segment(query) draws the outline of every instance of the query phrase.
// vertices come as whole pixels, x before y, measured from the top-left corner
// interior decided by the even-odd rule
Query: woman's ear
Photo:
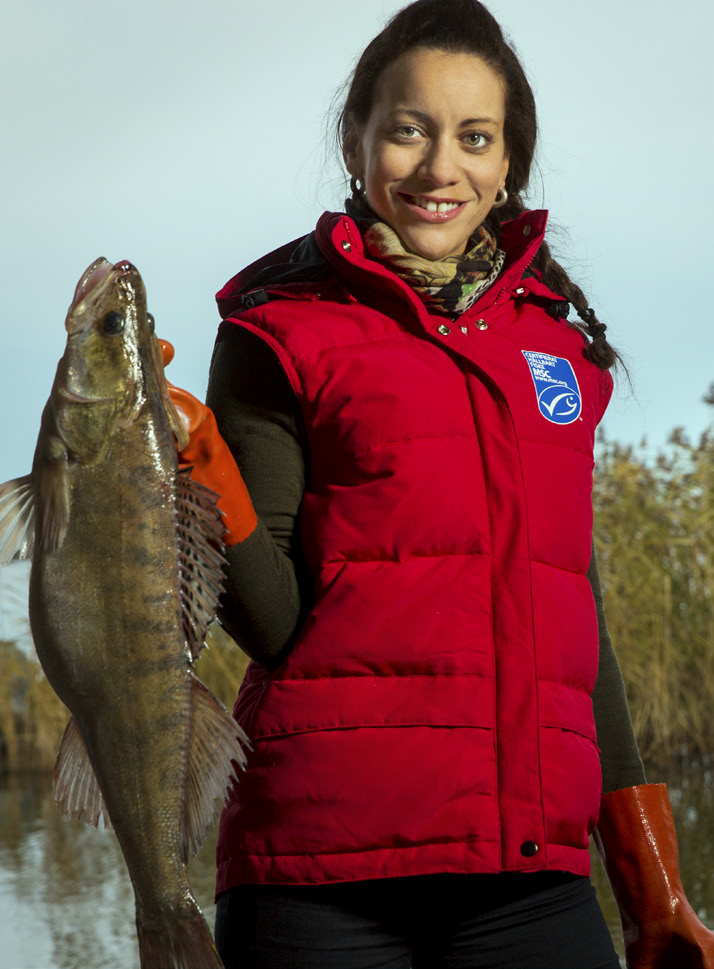
[[[360,148],[360,139],[355,125],[352,125],[344,138],[342,146],[342,154],[345,167],[347,171],[351,176],[359,178],[362,177],[362,164]]]
[[[509,162],[510,160],[508,155],[506,155],[503,161],[501,171],[501,175],[500,184],[505,187],[506,179],[509,169]]]

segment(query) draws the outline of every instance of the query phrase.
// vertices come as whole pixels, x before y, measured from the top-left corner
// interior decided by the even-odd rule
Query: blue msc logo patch
[[[553,356],[540,351],[522,351],[529,366],[535,387],[540,413],[550,422],[563,425],[571,423],[579,417],[582,409],[582,400],[577,380],[571,364],[567,359]]]

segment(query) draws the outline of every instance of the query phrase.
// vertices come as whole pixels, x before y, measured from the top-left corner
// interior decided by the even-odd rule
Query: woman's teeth
[[[458,207],[462,203],[458,202],[437,202],[423,198],[412,196],[411,199],[412,203],[417,205],[425,209],[430,212],[439,212],[441,213],[450,211]]]

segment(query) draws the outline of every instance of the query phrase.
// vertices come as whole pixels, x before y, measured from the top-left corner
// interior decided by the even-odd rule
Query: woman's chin
[[[417,234],[405,233],[400,239],[407,250],[423,258],[434,261],[442,260],[450,256],[461,254],[465,251],[470,236],[465,238],[440,238],[433,234]]]

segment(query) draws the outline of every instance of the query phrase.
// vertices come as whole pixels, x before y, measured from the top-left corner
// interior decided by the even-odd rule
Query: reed
[[[196,673],[204,683],[228,709],[232,710],[239,688],[250,659],[219,623],[215,622],[209,628],[206,643],[207,648],[203,650],[196,664]]]
[[[712,751],[714,736],[714,431],[706,432],[695,445],[680,432],[673,433],[667,449],[652,462],[645,460],[642,451],[605,442],[594,489],[595,537],[609,627],[622,668],[636,732],[644,756],[655,761],[670,760],[678,754]]]
[[[61,738],[70,716],[69,712],[53,691],[36,659],[27,655],[12,642],[0,641],[0,773],[39,772],[53,770]],[[210,649],[203,650],[195,671],[227,708],[231,709],[248,663],[248,657],[218,624],[214,623],[209,630],[207,642]]]
[[[61,737],[70,714],[50,686],[36,660],[26,655],[12,642],[0,641],[0,770],[4,772],[47,771],[53,768]]]

